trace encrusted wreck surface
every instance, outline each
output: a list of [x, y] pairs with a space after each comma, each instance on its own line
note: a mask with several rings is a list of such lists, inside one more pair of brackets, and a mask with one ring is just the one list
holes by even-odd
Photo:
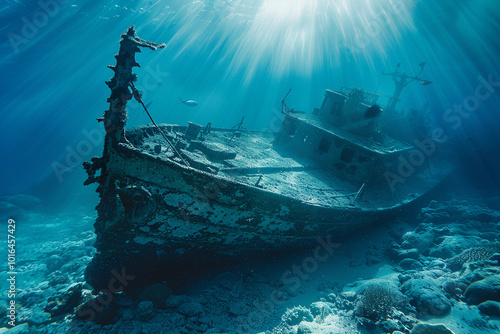
[[[101, 232], [106, 224], [110, 222], [116, 222], [122, 220], [123, 206], [119, 200], [119, 190], [118, 181], [113, 172], [109, 171], [108, 166], [114, 151], [120, 143], [127, 144], [124, 127], [125, 127], [127, 116], [126, 104], [134, 96], [134, 92], [131, 88], [137, 77], [132, 71], [133, 67], [141, 66], [135, 61], [135, 54], [141, 51], [139, 47], [145, 47], [155, 50], [166, 46], [162, 43], [155, 43], [143, 40], [138, 37], [132, 25], [121, 37], [119, 53], [115, 55], [116, 61], [116, 66], [107, 66], [114, 71], [115, 75], [106, 83], [111, 90], [111, 94], [108, 100], [110, 107], [98, 121], [103, 122], [106, 133], [103, 154], [101, 158], [93, 157], [90, 162], [85, 162], [84, 167], [89, 176], [84, 184], [88, 185], [96, 182], [99, 184], [97, 191], [100, 196], [100, 201], [97, 207], [98, 217], [94, 225], [98, 239], [96, 247], [99, 253], [99, 245], [102, 241]], [[112, 265], [106, 269], [101, 267], [102, 270], [113, 269]], [[96, 175], [100, 169], [100, 175]], [[140, 99], [140, 95], [135, 97]]]
[[[114, 78], [107, 83], [111, 89], [110, 106], [103, 119], [107, 134], [103, 156], [84, 164], [90, 176], [86, 184], [97, 182], [100, 200], [95, 228], [97, 236], [96, 246], [97, 252], [86, 271], [86, 279], [97, 290], [106, 288], [117, 272], [124, 271], [135, 278], [126, 284], [128, 288], [166, 280], [170, 282], [182, 281], [186, 276], [225, 262], [274, 251], [302, 247], [318, 240], [328, 243], [382, 219], [393, 216], [440, 183], [450, 170], [450, 165], [440, 159], [429, 159], [426, 165], [404, 180], [404, 186], [391, 191], [384, 177], [384, 171], [397, 172], [398, 157], [409, 152], [412, 147], [390, 138], [372, 139], [377, 133], [364, 127], [362, 137], [348, 131], [331, 131], [331, 126], [321, 120], [335, 94], [327, 94], [321, 110], [314, 116], [287, 114], [279, 134], [247, 133], [237, 129], [219, 129], [190, 123], [188, 127], [174, 125], [142, 126], [125, 132], [126, 104], [133, 96], [142, 103], [140, 94], [133, 85], [136, 77], [132, 72], [139, 46], [155, 49], [165, 46], [140, 40], [132, 28], [122, 37]], [[337, 95], [348, 101], [350, 97]]]

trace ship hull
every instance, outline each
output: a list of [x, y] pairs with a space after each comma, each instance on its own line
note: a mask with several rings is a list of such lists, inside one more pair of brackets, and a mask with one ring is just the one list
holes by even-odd
[[[116, 193], [108, 193], [98, 206], [98, 217], [95, 225], [97, 236], [95, 256], [86, 271], [86, 279], [95, 290], [106, 289], [116, 278], [116, 273], [125, 272], [132, 278], [125, 288], [139, 287], [164, 280], [174, 285], [221, 265], [271, 253], [321, 245], [325, 251], [331, 250], [334, 244], [342, 242], [346, 236], [376, 223], [396, 216], [437, 185], [450, 172], [444, 170], [426, 185], [415, 181], [415, 187], [412, 191], [389, 198], [384, 205], [369, 206], [353, 203], [343, 206], [323, 206], [308, 202], [299, 196], [294, 198], [259, 187], [241, 183], [233, 179], [185, 166], [162, 155], [150, 154], [129, 144], [121, 143], [110, 149], [109, 158], [106, 164], [106, 178], [116, 185]], [[387, 193], [387, 185], [381, 185], [379, 189], [368, 189], [364, 197], [376, 196], [377, 191]]]

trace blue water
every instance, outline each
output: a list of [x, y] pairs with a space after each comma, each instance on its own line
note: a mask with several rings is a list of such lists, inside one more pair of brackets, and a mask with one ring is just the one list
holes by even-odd
[[[412, 82], [402, 94], [398, 109], [403, 112], [411, 109], [426, 110], [428, 119], [446, 134], [453, 158], [458, 168], [451, 186], [453, 191], [484, 191], [491, 196], [498, 192], [500, 181], [498, 150], [500, 143], [500, 38], [500, 9], [498, 0], [450, 0], [225, 0], [173, 1], [115, 0], [102, 1], [80, 0], [3, 0], [0, 4], [0, 87], [1, 105], [0, 138], [0, 218], [12, 217], [29, 222], [34, 230], [22, 228], [23, 242], [46, 247], [43, 229], [60, 231], [54, 239], [88, 240], [86, 254], [91, 255], [91, 231], [98, 199], [94, 186], [83, 187], [86, 176], [81, 163], [102, 154], [103, 124], [95, 122], [109, 106], [106, 100], [110, 92], [105, 83], [113, 74], [106, 65], [114, 65], [121, 34], [134, 24], [140, 38], [166, 44], [165, 50], [145, 50], [136, 57], [142, 67], [134, 69], [139, 78], [136, 84], [157, 123], [186, 124], [188, 120], [203, 124], [211, 122], [214, 127], [231, 127], [245, 117], [245, 123], [250, 130], [278, 131], [282, 121], [281, 100], [291, 87], [286, 105], [308, 112], [322, 104], [324, 90], [355, 86], [391, 95], [394, 88], [391, 79], [381, 73], [392, 72], [400, 62], [400, 69], [410, 75], [418, 73], [422, 62], [427, 63], [421, 77], [433, 83], [425, 86]], [[130, 101], [128, 127], [146, 124], [151, 121], [135, 101]], [[178, 99], [198, 101], [195, 108], [180, 103]], [[65, 238], [66, 229], [76, 218], [79, 223]]]
[[[64, 185], [71, 175], [81, 174], [80, 161], [100, 154], [101, 146], [93, 145], [91, 152], [82, 147], [81, 159], [67, 159], [85, 137], [82, 131], [101, 130], [95, 120], [108, 107], [106, 101], [109, 91], [103, 82], [112, 76], [106, 65], [114, 63], [120, 35], [131, 25], [135, 25], [139, 36], [152, 41], [166, 43], [168, 48], [154, 52], [147, 50], [137, 57], [143, 67], [137, 70], [139, 88], [144, 91], [144, 102], [153, 102], [150, 109], [158, 122], [185, 124], [189, 119], [203, 124], [209, 121], [218, 126], [233, 126], [244, 116], [248, 128], [277, 130], [280, 124], [280, 101], [289, 88], [294, 88], [287, 101], [290, 106], [309, 112], [321, 103], [325, 88], [338, 89], [342, 86], [355, 86], [390, 94], [394, 90], [390, 78], [381, 76], [384, 67], [390, 73], [399, 62], [408, 74], [416, 74], [422, 61], [427, 63], [422, 76], [434, 83], [428, 87], [414, 83], [404, 91], [399, 107], [420, 109], [427, 103], [432, 116], [456, 139], [456, 150], [473, 169], [488, 179], [495, 178], [495, 153], [499, 137], [497, 129], [500, 124], [498, 85], [489, 97], [476, 104], [470, 99], [472, 113], [455, 129], [449, 128], [456, 123], [442, 121], [445, 111], [474, 95], [479, 76], [499, 81], [498, 50], [499, 14], [497, 1], [480, 0], [457, 3], [453, 1], [330, 1], [324, 0], [210, 1], [110, 1], [100, 4], [90, 1], [48, 1], [6, 0], [0, 8], [2, 42], [0, 68], [3, 79], [0, 84], [2, 100], [1, 145], [2, 166], [0, 194], [20, 193], [48, 178], [53, 186], [46, 190], [47, 195]], [[149, 119], [133, 101], [129, 107], [129, 126], [149, 123]], [[178, 97], [199, 101], [199, 107], [190, 108], [178, 103]], [[62, 179], [56, 175], [54, 162], [64, 165]], [[83, 190], [71, 184], [70, 188], [73, 195]]]

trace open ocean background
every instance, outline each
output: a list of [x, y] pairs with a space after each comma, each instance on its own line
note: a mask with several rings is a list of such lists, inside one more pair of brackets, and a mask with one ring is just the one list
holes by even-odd
[[[20, 224], [25, 220], [42, 224], [25, 231], [24, 245], [57, 236], [47, 232], [54, 221], [67, 221], [73, 224], [57, 231], [57, 235], [91, 232], [98, 198], [94, 186], [84, 187], [85, 174], [81, 163], [102, 154], [103, 124], [95, 122], [109, 106], [106, 100], [110, 93], [105, 83], [113, 74], [106, 65], [114, 65], [121, 35], [133, 24], [139, 37], [149, 41], [166, 43], [167, 48], [155, 51], [145, 50], [136, 59], [143, 67], [134, 69], [139, 78], [136, 84], [157, 123], [186, 124], [189, 120], [203, 125], [210, 121], [214, 127], [232, 127], [245, 117], [245, 123], [250, 130], [278, 131], [282, 121], [281, 100], [292, 87], [286, 105], [308, 112], [322, 104], [325, 89], [339, 90], [343, 86], [358, 87], [391, 95], [394, 88], [390, 77], [382, 76], [382, 71], [392, 72], [400, 62], [401, 69], [411, 76], [419, 72], [419, 63], [427, 63], [421, 77], [434, 82], [427, 87], [412, 82], [402, 94], [398, 110], [426, 110], [429, 119], [447, 135], [457, 167], [451, 186], [453, 192], [477, 193], [496, 199], [500, 192], [500, 2], [496, 0], [263, 0], [227, 0], [171, 1], [119, 0], [98, 1], [84, 0], [1, 0], [0, 5], [0, 91], [1, 101], [0, 140], [0, 215], [3, 222], [12, 217]], [[133, 99], [128, 106], [128, 127], [151, 123], [141, 108]], [[197, 100], [198, 106], [191, 108], [179, 103], [179, 98]], [[488, 90], [477, 88], [486, 82], [492, 82]], [[4, 240], [7, 230], [3, 228], [0, 234]], [[81, 214], [79, 221], [72, 220], [75, 214]]]

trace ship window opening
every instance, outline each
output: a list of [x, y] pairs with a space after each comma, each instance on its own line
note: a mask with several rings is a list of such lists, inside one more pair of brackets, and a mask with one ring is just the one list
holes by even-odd
[[339, 112], [342, 106], [342, 103], [339, 101], [334, 101], [330, 110], [330, 111], [331, 114], [335, 114]]
[[347, 148], [343, 148], [341, 152], [340, 159], [345, 162], [348, 163], [349, 163], [353, 160], [355, 153], [355, 151], [351, 149]]
[[324, 136], [320, 141], [318, 146], [318, 150], [320, 154], [323, 154], [328, 152], [331, 146], [332, 142], [326, 138]]

